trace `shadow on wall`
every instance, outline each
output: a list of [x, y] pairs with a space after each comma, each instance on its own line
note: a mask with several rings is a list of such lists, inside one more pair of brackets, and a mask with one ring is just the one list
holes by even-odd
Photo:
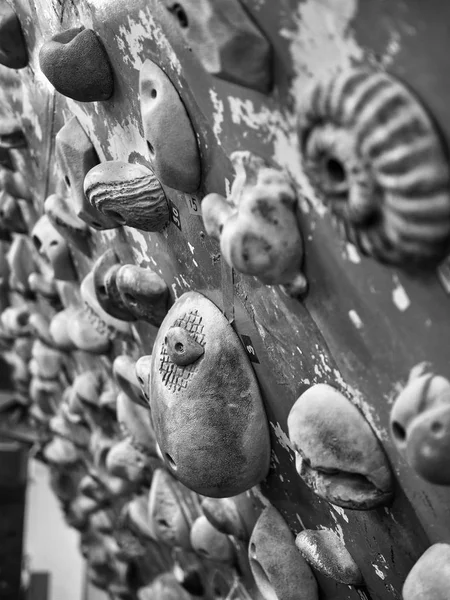
[[31, 571], [48, 571], [51, 577], [50, 586], [49, 600], [57, 600], [62, 597], [66, 600], [83, 600], [84, 590], [84, 562], [78, 550], [78, 535], [76, 531], [69, 528], [64, 521], [58, 503], [49, 486], [47, 469], [41, 464], [35, 461], [30, 461], [27, 494], [25, 525], [24, 553], [27, 557]]

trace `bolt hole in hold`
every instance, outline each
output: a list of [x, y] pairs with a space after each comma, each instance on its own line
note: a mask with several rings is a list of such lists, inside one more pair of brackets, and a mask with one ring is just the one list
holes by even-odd
[[165, 453], [165, 457], [167, 461], [171, 468], [175, 471], [177, 470], [177, 466], [175, 462], [171, 456], [167, 453]]
[[33, 243], [37, 251], [40, 252], [40, 250], [42, 246], [42, 244], [39, 238], [35, 235], [33, 235], [32, 238]]
[[[147, 144], [150, 155], [154, 156], [155, 154], [155, 150], [153, 145], [148, 141], [147, 140]], [[153, 95], [153, 91], [152, 93], [152, 97], [156, 97], [154, 96]]]
[[151, 96], [153, 99], [157, 97], [157, 91], [156, 89], [152, 89], [151, 94]]
[[406, 439], [406, 432], [404, 428], [398, 422], [394, 422], [393, 424], [392, 422], [392, 431], [395, 438], [400, 442], [404, 442]]
[[71, 183], [69, 177], [66, 175], [64, 178], [64, 180], [67, 186], [68, 187], [70, 188], [71, 187]]
[[175, 346], [176, 351], [182, 353], [184, 351], [184, 347], [182, 343], [176, 343]]
[[341, 184], [346, 181], [346, 171], [341, 162], [333, 157], [327, 157], [325, 160], [325, 165], [326, 172], [330, 181], [339, 184]]
[[438, 437], [443, 434], [444, 430], [445, 432], [445, 427], [443, 423], [436, 421], [432, 423], [430, 428], [432, 433], [436, 435], [436, 437]]
[[184, 29], [188, 28], [189, 24], [189, 21], [186, 13], [182, 6], [178, 3], [175, 3], [168, 9], [177, 19], [180, 26]]

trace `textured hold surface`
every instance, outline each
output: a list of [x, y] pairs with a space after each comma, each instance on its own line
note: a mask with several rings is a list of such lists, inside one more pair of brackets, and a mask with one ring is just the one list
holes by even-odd
[[182, 0], [178, 2], [174, 0], [164, 0], [165, 7], [174, 15], [189, 46], [194, 52], [206, 71], [219, 78], [265, 93], [269, 93], [272, 83], [272, 54], [270, 45], [238, 0]]
[[382, 262], [409, 268], [434, 266], [445, 257], [450, 247], [450, 173], [445, 150], [428, 114], [408, 89], [389, 75], [363, 68], [353, 68], [315, 83], [300, 99], [299, 126], [305, 169], [318, 193], [339, 221], [349, 241], [357, 246], [360, 251]]
[[136, 362], [127, 355], [120, 355], [115, 358], [113, 365], [113, 372], [115, 379], [122, 390], [128, 397], [132, 401], [138, 405], [144, 407], [148, 412], [148, 403], [141, 389], [135, 370]]
[[81, 296], [92, 318], [92, 322], [99, 332], [105, 332], [112, 337], [116, 336], [118, 332], [124, 335], [130, 335], [130, 328], [129, 324], [121, 320], [115, 318], [110, 315], [103, 309], [99, 303], [95, 292], [94, 275], [92, 271], [83, 279], [80, 288]]
[[115, 228], [119, 226], [117, 222], [108, 218], [91, 206], [85, 196], [83, 185], [85, 176], [99, 161], [96, 151], [89, 138], [77, 118], [73, 117], [60, 129], [55, 138], [56, 154], [60, 169], [69, 192], [75, 215], [92, 227], [99, 230]]
[[28, 227], [23, 215], [22, 210], [17, 199], [12, 196], [5, 191], [0, 191], [0, 228], [11, 232], [20, 233], [28, 233]]
[[200, 155], [194, 130], [182, 101], [176, 89], [166, 74], [152, 61], [146, 60], [141, 68], [140, 77], [140, 96], [141, 116], [144, 129], [144, 135], [148, 143], [149, 155], [155, 174], [163, 184], [175, 189], [185, 192], [195, 192], [200, 185], [201, 173]]
[[81, 102], [107, 101], [112, 95], [114, 90], [114, 82], [112, 69], [106, 52], [100, 39], [93, 30], [81, 27], [66, 30], [54, 36], [42, 46], [39, 55], [39, 62], [42, 71], [58, 92], [68, 97]]
[[43, 215], [37, 222], [32, 231], [32, 239], [38, 253], [42, 256], [51, 264], [55, 279], [66, 281], [77, 281], [77, 274], [74, 267], [67, 243], [63, 236], [55, 229], [47, 215]]
[[334, 532], [322, 530], [317, 531], [311, 530], [304, 530], [297, 535], [295, 543], [297, 547], [307, 562], [311, 565], [318, 571], [323, 574], [334, 579], [338, 582], [343, 584], [359, 586], [363, 585], [363, 579], [359, 568], [346, 548], [344, 544]]
[[138, 593], [138, 600], [190, 600], [191, 598], [190, 594], [180, 585], [172, 573], [168, 573], [157, 577], [151, 584], [141, 588]]
[[[182, 483], [194, 491], [210, 497], [228, 497], [246, 491], [263, 479], [268, 471], [270, 452], [268, 425], [256, 379], [248, 358], [239, 339], [223, 315], [215, 305], [199, 293], [189, 292], [180, 297], [167, 315], [159, 330], [154, 346], [151, 365], [151, 376], [148, 375], [148, 358], [137, 361], [136, 371], [144, 392], [149, 397], [156, 437], [168, 467]], [[173, 327], [184, 328], [204, 349], [204, 354], [195, 362], [184, 367], [176, 365], [170, 358], [165, 340], [168, 332]]]
[[367, 510], [390, 502], [393, 494], [393, 479], [390, 467], [385, 454], [374, 432], [357, 408], [336, 389], [326, 384], [316, 384], [301, 395], [291, 409], [288, 419], [289, 436], [296, 453], [296, 469], [307, 485], [319, 496], [336, 505], [357, 510]]
[[[149, 526], [154, 538], [167, 544], [171, 547], [180, 547], [188, 550], [192, 550], [190, 539], [190, 530], [194, 521], [200, 514], [200, 507], [195, 495], [187, 489], [167, 472], [161, 469], [154, 471], [149, 497]], [[185, 499], [191, 499], [190, 505]]]
[[176, 366], [187, 366], [197, 361], [205, 352], [204, 347], [185, 329], [181, 327], [171, 327], [167, 332], [165, 342], [169, 358]]
[[297, 196], [290, 178], [283, 172], [267, 166], [264, 161], [248, 152], [235, 152], [232, 156], [232, 161], [237, 173], [228, 200], [217, 194], [210, 194], [202, 201], [202, 212], [207, 233], [220, 241], [221, 251], [227, 263], [241, 273], [258, 277], [265, 284], [285, 284], [289, 293], [296, 296], [305, 292], [308, 283], [301, 271], [303, 257], [303, 242], [297, 218]]
[[271, 506], [263, 511], [256, 524], [249, 542], [249, 559], [252, 572], [260, 592], [265, 600], [319, 600], [317, 584], [310, 568], [295, 546], [293, 535], [288, 526], [278, 511]]
[[448, 600], [450, 585], [450, 544], [438, 543], [432, 546], [421, 556], [408, 575], [404, 584], [402, 592], [403, 600]]
[[22, 148], [28, 145], [21, 126], [14, 117], [10, 117], [2, 116], [0, 119], [0, 148], [7, 149], [18, 148]]
[[53, 225], [60, 235], [67, 239], [79, 250], [84, 254], [88, 256], [91, 254], [89, 245], [90, 231], [85, 222], [76, 216], [72, 209], [72, 207], [66, 198], [58, 194], [53, 194], [46, 199], [44, 206], [46, 214]]
[[399, 451], [405, 455], [409, 464], [420, 476], [434, 484], [450, 485], [450, 475], [448, 464], [450, 453], [450, 382], [444, 377], [434, 375], [427, 363], [421, 363], [412, 369], [406, 386], [396, 400], [391, 413], [391, 435]]
[[68, 336], [72, 342], [78, 349], [97, 354], [101, 354], [105, 353], [109, 350], [111, 343], [110, 337], [105, 329], [101, 331], [97, 330], [89, 317], [87, 312], [83, 309], [78, 309], [72, 314], [67, 326], [67, 332]]
[[190, 538], [192, 546], [195, 552], [201, 556], [207, 559], [231, 564], [234, 560], [234, 547], [228, 536], [218, 531], [208, 520], [203, 514], [194, 522], [191, 529]]
[[213, 498], [204, 498], [201, 503], [204, 514], [213, 526], [219, 531], [237, 538], [244, 541], [249, 539], [257, 519], [257, 512], [250, 496], [246, 493], [230, 498], [223, 498], [219, 499]]
[[16, 14], [6, 1], [2, 0], [0, 3], [0, 64], [12, 69], [20, 69], [26, 67], [28, 63], [28, 55], [26, 45], [19, 20]]
[[169, 210], [165, 194], [159, 182], [151, 170], [141, 164], [132, 164], [121, 161], [110, 161], [96, 165], [88, 172], [84, 181], [84, 192], [91, 205], [109, 219], [120, 225], [125, 225], [146, 231], [161, 231], [169, 220]]

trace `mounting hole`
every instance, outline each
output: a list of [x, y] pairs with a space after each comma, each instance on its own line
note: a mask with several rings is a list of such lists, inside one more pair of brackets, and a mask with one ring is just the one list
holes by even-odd
[[100, 223], [97, 221], [91, 221], [91, 225], [96, 228], [100, 228], [102, 227], [101, 223]]
[[107, 291], [105, 286], [104, 285], [100, 285], [98, 288], [98, 293], [102, 296], [106, 297], [107, 295]]
[[71, 183], [69, 178], [66, 174], [66, 176], [64, 176], [64, 180], [67, 186], [68, 187], [70, 188], [71, 187]]
[[175, 3], [168, 9], [176, 18], [181, 28], [187, 28], [189, 25], [189, 23], [187, 15], [184, 9], [179, 3]]
[[171, 468], [175, 471], [177, 470], [177, 466], [175, 462], [171, 456], [167, 453], [165, 453], [165, 457], [167, 461]]
[[395, 421], [392, 424], [392, 430], [393, 434], [397, 441], [402, 442], [406, 441], [406, 431], [403, 426], [399, 423]]
[[156, 98], [158, 94], [157, 95], [157, 91], [156, 89], [152, 89], [151, 94], [151, 98], [155, 99]]
[[35, 235], [33, 237], [32, 235], [32, 240], [35, 247], [38, 252], [40, 251], [42, 244], [39, 238]]
[[147, 144], [150, 155], [154, 156], [155, 155], [155, 151], [154, 146], [150, 143], [152, 142], [147, 141]]
[[143, 385], [144, 385], [144, 381], [142, 377], [140, 376], [137, 377], [137, 378], [140, 384]]
[[174, 347], [176, 351], [180, 353], [184, 351], [184, 346], [181, 342], [177, 342]]
[[58, 241], [56, 240], [52, 240], [49, 245], [50, 246], [52, 247], [58, 245]]
[[443, 423], [438, 421], [434, 421], [431, 425], [430, 430], [431, 428], [431, 432], [437, 436], [439, 436], [443, 434], [445, 428]]
[[166, 528], [170, 528], [170, 525], [166, 519], [161, 518], [159, 519], [158, 520], [158, 524]]
[[329, 179], [332, 183], [341, 184], [345, 181], [347, 177], [345, 169], [340, 161], [332, 157], [328, 157], [325, 161], [324, 165]]
[[112, 210], [107, 210], [106, 212], [105, 210], [105, 215], [115, 221], [121, 225], [126, 225], [126, 220], [121, 214], [116, 211]]

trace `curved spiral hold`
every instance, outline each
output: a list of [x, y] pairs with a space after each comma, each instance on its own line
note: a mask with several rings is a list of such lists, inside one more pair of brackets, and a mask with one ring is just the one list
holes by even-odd
[[299, 121], [299, 131], [305, 171], [316, 190], [335, 215], [349, 242], [353, 243], [361, 252], [383, 263], [414, 269], [430, 267], [439, 263], [450, 250], [450, 174], [445, 149], [428, 113], [405, 86], [386, 73], [373, 71], [367, 68], [352, 68], [314, 84], [301, 101]]

